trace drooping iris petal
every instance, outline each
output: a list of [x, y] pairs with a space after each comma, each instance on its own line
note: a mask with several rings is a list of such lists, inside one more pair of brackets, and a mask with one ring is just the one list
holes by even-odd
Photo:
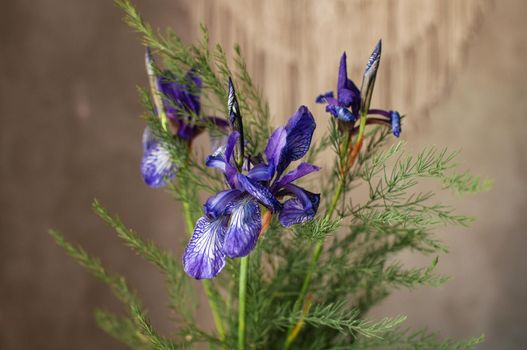
[[170, 119], [173, 124], [177, 125], [177, 131], [176, 135], [180, 138], [184, 140], [191, 141], [204, 131], [203, 127], [187, 123], [181, 119], [175, 120]]
[[239, 183], [242, 189], [243, 189], [260, 202], [273, 212], [280, 211], [281, 205], [267, 187], [252, 179], [242, 174], [237, 174], [238, 183]]
[[204, 206], [204, 212], [211, 218], [215, 219], [229, 211], [230, 205], [240, 196], [242, 192], [233, 188], [232, 190], [228, 190], [222, 191], [211, 197], [207, 201]]
[[338, 104], [343, 107], [348, 108], [353, 105], [356, 105], [360, 103], [360, 92], [352, 80], [348, 79], [347, 72], [346, 53], [344, 52], [341, 57], [339, 68], [338, 80], [337, 87], [337, 96]]
[[211, 167], [217, 168], [222, 170], [226, 176], [227, 180], [233, 189], [235, 187], [236, 181], [235, 176], [236, 178], [237, 169], [231, 164], [230, 160], [232, 157], [233, 150], [239, 136], [238, 132], [235, 131], [230, 134], [225, 147], [219, 147], [213, 155], [207, 157], [206, 162], [206, 166]]
[[334, 117], [344, 122], [349, 123], [354, 123], [356, 120], [356, 116], [349, 110], [343, 107], [336, 105], [334, 105], [330, 104], [326, 106], [326, 112], [327, 112], [331, 113]]
[[182, 112], [181, 110], [186, 110], [191, 113], [198, 115], [200, 114], [200, 102], [199, 95], [201, 87], [201, 80], [192, 69], [187, 72], [183, 82], [180, 83], [176, 81], [177, 79], [173, 73], [167, 70], [163, 72], [163, 76], [159, 77], [159, 84], [162, 92], [165, 97], [163, 101], [168, 116], [172, 119], [177, 119], [181, 116]]
[[318, 103], [324, 103], [335, 104], [339, 103], [334, 98], [334, 96], [333, 91], [329, 91], [324, 94], [317, 96], [315, 102]]
[[205, 162], [206, 166], [208, 167], [217, 168], [223, 171], [224, 173], [226, 170], [226, 163], [224, 157], [224, 155], [217, 155], [213, 154], [213, 155], [208, 156]]
[[277, 167], [281, 157], [282, 152], [286, 145], [287, 139], [287, 130], [283, 127], [279, 127], [274, 131], [269, 139], [265, 150], [265, 154], [267, 158], [269, 163], [274, 165], [275, 169]]
[[390, 114], [392, 130], [393, 135], [397, 137], [399, 137], [401, 132], [401, 122], [400, 124], [401, 119], [400, 114], [396, 111], [391, 111]]
[[248, 177], [256, 181], [270, 181], [274, 174], [274, 166], [272, 163], [268, 164], [262, 163], [260, 163], [256, 165], [248, 172]]
[[281, 153], [277, 168], [278, 177], [291, 162], [302, 158], [308, 151], [316, 124], [313, 116], [306, 106], [300, 106], [296, 113], [290, 118], [285, 128], [287, 133], [286, 144]]
[[255, 246], [262, 226], [261, 221], [261, 215], [259, 206], [257, 202], [249, 196], [247, 196], [233, 204], [229, 223], [224, 242], [223, 249], [226, 255], [231, 258], [242, 257], [248, 255]]
[[222, 217], [216, 220], [211, 220], [206, 217], [201, 217], [197, 222], [192, 236], [185, 250], [183, 257], [184, 271], [190, 276], [196, 279], [209, 279], [214, 277], [222, 270], [225, 265], [225, 254], [222, 248], [226, 231], [226, 220]]
[[289, 192], [294, 195], [294, 197], [286, 201], [279, 215], [279, 221], [283, 227], [288, 227], [295, 224], [299, 224], [313, 219], [318, 209], [320, 201], [320, 195], [312, 193], [298, 186], [290, 184], [284, 188]]
[[149, 148], [145, 149], [141, 163], [141, 172], [145, 183], [150, 187], [157, 188], [165, 186], [167, 179], [172, 179], [176, 173], [176, 168], [172, 161], [169, 151], [165, 148], [161, 142], [156, 140], [151, 140], [147, 142]]
[[320, 167], [313, 165], [309, 163], [302, 162], [296, 169], [289, 172], [273, 184], [272, 189], [274, 191], [279, 189], [287, 185], [296, 180], [313, 172], [320, 170]]

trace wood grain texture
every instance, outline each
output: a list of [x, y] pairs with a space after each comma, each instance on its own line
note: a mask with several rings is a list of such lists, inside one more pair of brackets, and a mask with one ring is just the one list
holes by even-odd
[[304, 1], [258, 0], [221, 0], [213, 1], [201, 0], [187, 3], [189, 12], [194, 23], [205, 22], [211, 33], [211, 41], [220, 43], [227, 49], [236, 43], [240, 44], [248, 62], [249, 69], [269, 100], [273, 114], [277, 118], [284, 121], [299, 104], [306, 104], [311, 108], [316, 94], [335, 88], [337, 67], [342, 50], [347, 52], [349, 76], [359, 84], [366, 60], [378, 39], [383, 38], [383, 55], [374, 104], [384, 108], [397, 108], [406, 114], [412, 115], [411, 120], [416, 120], [415, 116], [424, 114], [448, 89], [450, 83], [462, 65], [466, 45], [483, 15], [488, 11], [490, 0], [350, 0]]
[[[452, 281], [440, 289], [400, 290], [370, 317], [409, 314], [408, 327], [429, 327], [445, 336], [462, 337], [484, 333], [489, 340], [478, 349], [526, 349], [527, 295], [526, 233], [527, 121], [527, 41], [526, 0], [503, 0], [490, 9], [490, 0], [307, 1], [135, 0], [147, 20], [157, 27], [172, 26], [186, 41], [196, 37], [197, 23], [204, 21], [211, 28], [213, 39], [227, 46], [240, 42], [249, 59], [249, 68], [269, 98], [277, 124], [302, 102], [314, 108], [319, 122], [326, 117], [321, 106], [314, 106], [313, 97], [323, 90], [334, 89], [338, 59], [343, 50], [347, 50], [353, 78], [357, 80], [376, 39], [384, 38], [384, 55], [376, 97], [378, 105], [398, 108], [409, 115], [408, 126], [426, 125], [426, 132], [411, 132], [406, 124], [404, 137], [412, 151], [431, 144], [464, 150], [459, 161], [468, 169], [495, 179], [494, 191], [458, 202], [459, 211], [479, 218], [471, 230], [447, 228], [441, 234], [453, 251], [440, 260], [440, 272], [453, 276]], [[117, 312], [124, 311], [106, 287], [88, 275], [59, 249], [45, 232], [50, 227], [57, 228], [127, 278], [144, 300], [152, 320], [165, 336], [174, 333], [163, 280], [157, 270], [128, 250], [109, 228], [92, 214], [88, 205], [95, 196], [134, 229], [179, 255], [186, 239], [179, 207], [162, 191], [154, 191], [143, 185], [138, 169], [141, 156], [140, 139], [144, 126], [135, 86], [147, 84], [142, 51], [137, 36], [121, 22], [122, 13], [108, 1], [19, 0], [6, 3], [0, 12], [0, 63], [4, 69], [0, 75], [0, 327], [0, 349], [125, 349], [95, 327], [91, 311], [99, 305]], [[211, 330], [213, 326], [204, 302], [200, 321]], [[425, 266], [413, 256], [402, 256], [414, 266]], [[424, 123], [423, 111], [429, 109], [430, 118]], [[478, 27], [473, 41], [470, 34]]]

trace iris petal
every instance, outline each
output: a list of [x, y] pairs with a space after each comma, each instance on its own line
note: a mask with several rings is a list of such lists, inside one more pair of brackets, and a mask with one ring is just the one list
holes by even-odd
[[400, 124], [401, 119], [400, 114], [396, 111], [391, 111], [390, 113], [392, 129], [392, 132], [395, 137], [399, 137], [401, 132], [401, 122]]
[[185, 250], [183, 257], [184, 270], [190, 276], [196, 279], [209, 279], [214, 277], [222, 270], [225, 265], [225, 254], [222, 248], [226, 230], [226, 221], [223, 217], [217, 220], [210, 220], [206, 217], [201, 217], [197, 222], [192, 236]]
[[226, 163], [223, 155], [213, 155], [215, 154], [208, 156], [205, 163], [207, 167], [217, 168], [223, 171], [224, 173], [226, 170]]
[[187, 72], [183, 83], [178, 83], [175, 75], [171, 72], [167, 70], [164, 71], [162, 76], [158, 79], [161, 91], [165, 98], [163, 102], [168, 116], [173, 119], [176, 119], [181, 116], [181, 109], [186, 109], [192, 113], [198, 115], [200, 114], [200, 103], [199, 94], [201, 87], [201, 80], [192, 69]]
[[318, 209], [320, 201], [320, 195], [312, 193], [300, 187], [291, 184], [286, 186], [287, 191], [294, 195], [294, 197], [286, 201], [279, 215], [279, 220], [282, 226], [287, 227], [305, 222], [313, 219]]
[[207, 215], [212, 218], [215, 219], [223, 215], [228, 211], [230, 206], [240, 195], [241, 191], [235, 189], [233, 190], [228, 190], [222, 191], [211, 197], [207, 201], [204, 206], [204, 210]]
[[333, 91], [329, 91], [316, 97], [315, 102], [318, 103], [333, 103], [334, 100], [335, 102]]
[[260, 209], [258, 204], [255, 200], [248, 196], [234, 204], [232, 210], [223, 248], [226, 255], [231, 258], [243, 257], [249, 254], [254, 248], [258, 239], [258, 236], [262, 226]]
[[176, 173], [176, 168], [171, 159], [169, 151], [165, 148], [161, 142], [157, 141], [151, 141], [148, 147], [144, 152], [141, 164], [141, 172], [145, 183], [150, 187], [157, 188], [165, 186], [167, 179], [172, 179]]
[[344, 122], [349, 123], [353, 123], [357, 120], [355, 116], [351, 111], [346, 108], [336, 105], [331, 105], [331, 104], [326, 106], [326, 112], [327, 112], [331, 113], [334, 117]]
[[347, 72], [346, 53], [344, 52], [341, 57], [340, 61], [338, 78], [337, 89], [337, 95], [338, 103], [343, 106], [347, 108], [355, 104], [360, 103], [360, 92], [359, 90], [352, 80], [348, 79]]
[[302, 162], [296, 169], [289, 172], [277, 181], [272, 187], [273, 191], [281, 188], [300, 178], [309, 174], [316, 171], [320, 171], [320, 167], [313, 165], [309, 163]]
[[287, 130], [283, 127], [279, 127], [274, 131], [269, 139], [265, 150], [265, 154], [269, 163], [274, 165], [275, 169], [279, 162], [282, 152], [286, 145], [287, 139]]
[[313, 116], [306, 106], [300, 106], [296, 113], [290, 118], [285, 128], [287, 132], [286, 145], [282, 151], [279, 163], [278, 161], [277, 172], [279, 176], [290, 163], [303, 157], [308, 151], [316, 124]]
[[228, 138], [225, 151], [225, 158], [226, 162], [230, 164], [230, 163], [234, 148], [240, 136], [240, 133], [236, 131], [232, 131]]
[[257, 181], [270, 181], [274, 174], [274, 167], [272, 163], [268, 164], [262, 163], [256, 165], [249, 171], [248, 176], [250, 178]]
[[257, 182], [242, 174], [237, 175], [238, 182], [243, 189], [273, 212], [277, 212], [281, 209], [281, 205], [278, 201], [273, 195], [268, 188]]

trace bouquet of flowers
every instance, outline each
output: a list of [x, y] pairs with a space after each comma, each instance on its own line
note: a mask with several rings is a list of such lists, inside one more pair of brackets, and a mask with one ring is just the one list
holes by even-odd
[[[370, 106], [381, 59], [381, 41], [377, 43], [366, 64], [360, 88], [348, 77], [345, 52], [341, 57], [336, 76], [337, 89], [317, 96], [314, 102], [324, 104], [328, 116], [318, 116], [329, 129], [316, 129], [317, 121], [307, 106], [301, 105], [282, 127], [271, 128], [269, 107], [252, 81], [238, 46], [234, 48], [232, 69], [226, 52], [218, 45], [211, 48], [206, 28], [202, 27], [202, 40], [196, 44], [186, 44], [171, 30], [164, 36], [152, 30], [128, 0], [117, 0], [117, 4], [124, 10], [126, 22], [142, 35], [146, 47], [145, 60], [150, 88], [140, 90], [147, 124], [142, 137], [143, 153], [140, 168], [145, 184], [153, 188], [165, 188], [180, 202], [188, 236], [182, 258], [142, 237], [113, 216], [96, 200], [93, 204], [94, 211], [114, 229], [127, 246], [158, 267], [165, 277], [170, 299], [167, 304], [175, 313], [173, 334], [160, 334], [152, 327], [139, 297], [122, 277], [107, 270], [100, 261], [66, 240], [58, 231], [50, 230], [55, 241], [91, 273], [108, 285], [130, 312], [123, 316], [97, 309], [96, 320], [104, 331], [135, 349], [168, 349], [191, 348], [203, 342], [213, 349], [361, 349], [372, 348], [425, 349], [468, 349], [480, 342], [481, 337], [460, 341], [444, 339], [423, 329], [411, 330], [403, 326], [404, 316], [374, 320], [367, 319], [367, 312], [396, 289], [443, 284], [447, 278], [434, 272], [439, 254], [447, 249], [433, 234], [434, 227], [445, 224], [466, 225], [472, 218], [455, 214], [451, 207], [433, 202], [434, 192], [420, 192], [415, 188], [421, 179], [435, 179], [445, 188], [461, 193], [484, 191], [489, 183], [467, 173], [456, 172], [454, 161], [456, 153], [429, 147], [416, 155], [410, 155], [396, 139], [400, 136], [402, 116], [397, 111], [377, 109]], [[216, 330], [202, 329], [195, 320], [197, 302], [194, 280], [200, 280]], [[431, 256], [430, 265], [419, 268], [406, 268], [394, 258], [405, 249]], [[210, 153], [205, 158], [195, 146], [194, 140], [205, 132], [210, 136]], [[332, 165], [323, 168], [318, 160], [321, 153], [332, 156]], [[360, 201], [353, 195], [357, 187], [366, 188], [367, 195]], [[162, 59], [165, 69], [156, 63], [154, 57]]]

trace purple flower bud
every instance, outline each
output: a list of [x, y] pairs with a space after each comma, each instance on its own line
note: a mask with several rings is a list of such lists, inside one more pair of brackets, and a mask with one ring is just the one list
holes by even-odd
[[236, 94], [233, 83], [229, 76], [228, 85], [228, 106], [229, 120], [231, 127], [233, 131], [237, 131], [240, 135], [236, 149], [235, 158], [236, 163], [240, 169], [243, 165], [244, 159], [244, 138], [242, 118], [240, 112], [239, 105], [237, 99]]
[[390, 114], [392, 130], [393, 135], [397, 137], [399, 137], [401, 132], [401, 122], [400, 124], [401, 119], [400, 114], [396, 111], [391, 111]]
[[381, 52], [382, 48], [381, 40], [379, 40], [369, 59], [364, 73], [363, 78], [361, 89], [362, 98], [361, 107], [361, 115], [366, 115], [369, 109], [374, 88], [377, 73], [379, 66], [381, 56]]

